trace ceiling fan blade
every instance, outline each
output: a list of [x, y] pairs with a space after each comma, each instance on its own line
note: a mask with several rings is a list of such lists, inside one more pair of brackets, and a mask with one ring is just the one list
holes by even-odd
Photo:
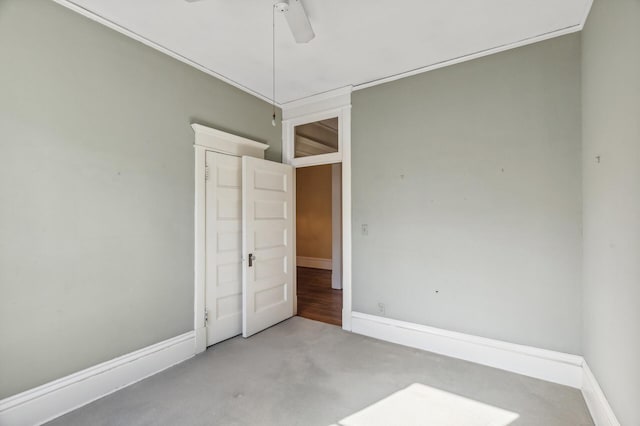
[[289, 10], [284, 14], [294, 38], [297, 43], [307, 43], [312, 40], [315, 36], [313, 29], [306, 13], [300, 0], [289, 0]]

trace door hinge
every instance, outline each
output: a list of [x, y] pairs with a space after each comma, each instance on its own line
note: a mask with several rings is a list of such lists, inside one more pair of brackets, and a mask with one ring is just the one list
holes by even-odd
[[209, 314], [208, 316], [208, 311], [209, 310], [205, 309], [204, 316], [204, 325], [206, 326], [208, 322]]
[[207, 165], [205, 165], [205, 180], [208, 181], [209, 179], [209, 166]]

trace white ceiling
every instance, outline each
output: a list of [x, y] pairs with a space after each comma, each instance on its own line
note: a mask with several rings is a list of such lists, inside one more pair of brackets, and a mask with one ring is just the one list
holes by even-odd
[[[586, 0], [302, 0], [317, 36], [308, 44], [295, 44], [283, 15], [276, 15], [277, 48], [277, 86], [276, 99], [279, 104], [349, 85], [360, 85], [490, 49], [499, 48], [550, 33], [564, 33], [581, 28], [591, 2]], [[272, 0], [205, 0], [191, 4], [183, 0], [71, 0], [77, 5], [221, 76], [248, 91], [268, 99], [272, 97], [272, 61], [271, 56]]]

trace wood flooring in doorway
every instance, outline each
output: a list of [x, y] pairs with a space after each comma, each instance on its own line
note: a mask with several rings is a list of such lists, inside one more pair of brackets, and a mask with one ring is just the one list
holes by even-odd
[[297, 290], [298, 316], [338, 326], [342, 326], [342, 290], [335, 290], [331, 288], [331, 275], [332, 271], [327, 270], [299, 267], [297, 269]]

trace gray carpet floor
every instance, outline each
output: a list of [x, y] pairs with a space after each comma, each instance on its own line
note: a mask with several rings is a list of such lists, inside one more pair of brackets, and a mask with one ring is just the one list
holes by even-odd
[[211, 347], [205, 353], [54, 420], [49, 425], [307, 425], [328, 426], [414, 383], [419, 383], [517, 413], [520, 417], [512, 424], [544, 426], [563, 425], [574, 426], [594, 424], [579, 390], [451, 358], [388, 343], [342, 331], [338, 327], [295, 317], [248, 339], [234, 338]]

